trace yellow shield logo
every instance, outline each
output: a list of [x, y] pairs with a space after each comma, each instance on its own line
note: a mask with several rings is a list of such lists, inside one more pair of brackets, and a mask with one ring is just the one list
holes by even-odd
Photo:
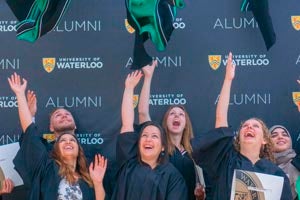
[[43, 66], [45, 70], [49, 73], [53, 71], [55, 67], [56, 59], [54, 58], [43, 58]]
[[217, 70], [219, 67], [221, 63], [221, 55], [210, 55], [209, 54], [208, 59], [210, 66], [213, 70]]
[[291, 16], [291, 22], [295, 30], [299, 31], [300, 29], [300, 16]]
[[55, 135], [52, 133], [45, 133], [44, 135], [43, 133], [43, 138], [47, 140], [49, 142], [56, 140], [55, 139]]
[[299, 107], [300, 105], [300, 92], [294, 92], [292, 93], [293, 99], [293, 101], [295, 105]]
[[125, 19], [125, 26], [127, 31], [132, 34], [133, 32], [134, 34], [135, 30], [129, 23], [127, 19]]
[[133, 105], [135, 109], [138, 104], [139, 99], [139, 95], [134, 95], [133, 98]]

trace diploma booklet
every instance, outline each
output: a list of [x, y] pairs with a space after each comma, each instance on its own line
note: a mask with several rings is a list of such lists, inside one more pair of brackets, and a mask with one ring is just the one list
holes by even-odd
[[23, 181], [17, 172], [14, 168], [13, 160], [16, 154], [20, 147], [19, 148], [19, 143], [10, 143], [12, 144], [4, 145], [0, 146], [0, 188], [2, 188], [2, 182], [5, 178], [9, 178], [13, 181], [15, 186], [18, 186], [23, 184]]
[[235, 170], [232, 183], [231, 200], [280, 200], [283, 186], [284, 178], [282, 177], [272, 175], [253, 172], [241, 170]]

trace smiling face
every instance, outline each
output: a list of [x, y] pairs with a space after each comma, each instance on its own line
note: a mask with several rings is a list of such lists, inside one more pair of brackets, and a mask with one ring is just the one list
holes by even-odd
[[239, 141], [241, 148], [249, 146], [256, 146], [260, 151], [260, 149], [266, 142], [264, 138], [266, 133], [264, 133], [263, 127], [261, 123], [258, 120], [254, 119], [249, 119], [243, 123], [240, 129], [239, 134]]
[[271, 133], [271, 138], [273, 142], [274, 146], [274, 151], [277, 153], [279, 153], [291, 148], [291, 138], [289, 134], [282, 128], [275, 128]]
[[157, 162], [161, 152], [165, 149], [164, 148], [162, 144], [161, 132], [160, 131], [156, 126], [150, 125], [149, 125], [142, 130], [139, 141], [139, 152], [141, 160], [146, 163], [150, 164], [154, 162]]
[[79, 146], [77, 141], [75, 137], [71, 134], [63, 134], [63, 135], [59, 137], [57, 143], [58, 143], [58, 147], [60, 154], [61, 157], [67, 159], [69, 158], [74, 159], [76, 160], [79, 152]]
[[167, 114], [167, 119], [166, 121], [168, 132], [172, 134], [181, 134], [182, 136], [185, 127], [186, 125], [186, 115], [184, 110], [179, 107], [174, 107], [170, 109]]
[[71, 113], [68, 110], [61, 108], [56, 110], [51, 114], [50, 121], [50, 131], [57, 133], [68, 131], [74, 131], [76, 128], [75, 122], [73, 117]]

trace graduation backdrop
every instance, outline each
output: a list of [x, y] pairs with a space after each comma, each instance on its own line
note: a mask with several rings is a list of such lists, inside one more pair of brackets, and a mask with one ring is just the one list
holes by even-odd
[[[300, 17], [300, 5], [298, 0], [284, 1], [269, 1], [270, 11], [278, 42], [267, 52], [262, 36], [251, 12], [245, 13], [240, 12], [240, 2], [232, 0], [185, 0], [185, 8], [178, 10], [174, 32], [165, 52], [157, 52], [149, 41], [146, 46], [149, 53], [158, 59], [158, 65], [152, 81], [150, 108], [152, 119], [159, 121], [169, 105], [182, 104], [186, 106], [191, 118], [195, 134], [198, 135], [214, 127], [215, 108], [223, 80], [228, 52], [232, 51], [237, 64], [236, 77], [232, 86], [231, 104], [229, 111], [229, 124], [238, 129], [240, 121], [255, 116], [263, 119], [269, 127], [275, 124], [281, 124], [287, 127], [296, 140], [300, 131], [299, 111], [293, 102], [292, 93], [300, 91], [300, 86], [296, 81], [300, 76], [300, 27], [292, 24], [292, 18]], [[115, 152], [115, 140], [120, 128], [120, 110], [125, 78], [131, 69], [134, 35], [128, 32], [125, 26], [126, 13], [124, 1], [96, 0], [73, 0], [56, 29], [40, 38], [34, 43], [17, 40], [15, 31], [16, 19], [12, 12], [4, 1], [0, 1], [0, 121], [0, 145], [16, 142], [21, 132], [18, 117], [16, 99], [7, 82], [7, 77], [16, 71], [29, 81], [28, 88], [36, 92], [38, 100], [38, 109], [35, 121], [41, 129], [48, 133], [49, 112], [57, 107], [64, 106], [73, 113], [77, 124], [77, 134], [89, 155], [99, 151], [113, 160]], [[220, 66], [210, 64], [208, 58], [212, 57], [220, 62]], [[47, 63], [55, 67], [51, 69], [43, 68]], [[135, 93], [139, 94], [140, 86]]]

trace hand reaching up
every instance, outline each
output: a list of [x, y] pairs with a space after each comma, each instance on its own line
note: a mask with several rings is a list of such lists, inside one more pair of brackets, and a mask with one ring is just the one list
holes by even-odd
[[37, 102], [36, 93], [35, 95], [34, 91], [28, 90], [27, 93], [27, 101], [28, 107], [30, 111], [32, 117], [35, 117], [35, 115], [37, 111]]
[[134, 89], [135, 87], [138, 83], [143, 75], [141, 72], [142, 71], [137, 70], [129, 74], [128, 75], [125, 82], [125, 88], [130, 89]]
[[96, 154], [93, 162], [90, 164], [89, 169], [90, 176], [92, 180], [95, 185], [98, 184], [102, 184], [103, 179], [106, 171], [107, 165], [107, 159], [103, 158], [105, 157], [100, 155], [101, 154]]
[[230, 52], [228, 56], [227, 62], [226, 69], [225, 79], [228, 80], [233, 80], [235, 75], [235, 70], [236, 66], [232, 58], [232, 53]]
[[21, 82], [21, 76], [16, 73], [14, 73], [9, 79], [8, 77], [8, 81], [10, 86], [12, 90], [16, 95], [21, 94], [25, 94], [26, 86], [27, 88], [27, 83], [26, 79], [23, 78]]
[[142, 68], [142, 70], [144, 74], [145, 78], [148, 77], [152, 77], [156, 66], [157, 66], [157, 60], [153, 60], [151, 65], [147, 65]]

